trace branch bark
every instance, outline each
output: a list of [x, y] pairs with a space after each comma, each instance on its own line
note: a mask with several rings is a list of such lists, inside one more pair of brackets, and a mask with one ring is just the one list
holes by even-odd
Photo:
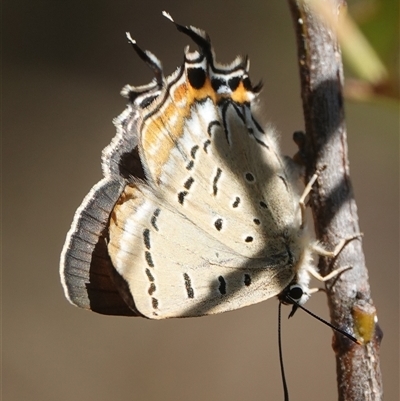
[[[343, 80], [343, 71], [340, 48], [331, 22], [337, 21], [344, 5], [341, 0], [326, 0], [302, 1], [288, 0], [294, 22], [297, 40], [303, 106], [306, 134], [297, 133], [294, 138], [299, 147], [299, 155], [306, 169], [306, 176], [308, 180], [316, 170], [326, 166], [314, 186], [310, 201], [313, 213], [316, 236], [323, 244], [331, 244], [333, 248], [342, 238], [349, 238], [360, 232], [356, 205], [350, 180], [346, 130], [342, 92]], [[336, 357], [338, 393], [340, 401], [381, 400], [383, 396], [382, 383], [379, 361], [379, 350], [382, 337], [382, 332], [377, 323], [376, 310], [372, 300], [361, 239], [357, 239], [348, 243], [343, 250], [334, 261], [336, 267], [352, 266], [352, 269], [341, 275], [340, 279], [328, 281], [326, 287], [331, 320], [334, 325], [355, 335], [364, 345], [354, 344], [339, 333], [333, 332], [333, 347]], [[320, 257], [319, 268], [322, 275], [326, 275], [333, 267], [332, 260]], [[321, 7], [325, 14], [318, 11], [315, 6]], [[330, 18], [323, 18], [328, 11]]]

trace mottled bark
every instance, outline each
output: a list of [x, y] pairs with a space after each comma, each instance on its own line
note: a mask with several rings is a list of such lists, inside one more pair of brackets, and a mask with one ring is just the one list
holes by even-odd
[[[333, 24], [344, 10], [344, 4], [338, 0], [324, 0], [302, 1], [288, 0], [294, 22], [298, 48], [298, 58], [301, 81], [301, 92], [305, 122], [305, 134], [295, 133], [295, 140], [299, 146], [299, 157], [305, 166], [307, 179], [316, 171], [326, 165], [313, 188], [310, 198], [316, 235], [321, 242], [331, 249], [343, 238], [350, 238], [359, 232], [357, 209], [350, 178], [343, 96], [343, 74], [341, 53]], [[352, 269], [345, 272], [337, 279], [326, 282], [326, 288], [332, 323], [357, 337], [364, 345], [355, 344], [339, 333], [333, 332], [333, 347], [336, 357], [338, 392], [340, 401], [383, 400], [382, 382], [379, 361], [379, 350], [382, 333], [377, 323], [376, 312], [372, 299], [362, 246], [362, 238], [349, 242], [333, 261], [322, 257], [319, 262], [320, 274], [325, 275], [335, 267], [352, 266]], [[327, 22], [326, 13], [331, 14]]]

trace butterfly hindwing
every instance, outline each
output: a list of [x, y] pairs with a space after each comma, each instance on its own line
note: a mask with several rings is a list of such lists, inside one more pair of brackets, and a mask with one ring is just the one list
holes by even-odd
[[133, 316], [138, 314], [130, 308], [121, 296], [118, 287], [112, 279], [112, 273], [114, 267], [110, 259], [107, 247], [107, 228], [111, 211], [123, 190], [124, 184], [118, 181], [105, 178], [93, 187], [76, 212], [74, 220], [68, 235], [61, 255], [60, 268], [60, 274], [66, 297], [72, 303], [82, 308], [91, 310], [103, 314]]
[[115, 268], [127, 283], [132, 294], [134, 303], [139, 312], [150, 318], [185, 317], [219, 313], [252, 304], [276, 295], [290, 278], [292, 274], [291, 270], [264, 258], [248, 258], [235, 252], [214, 238], [156, 196], [143, 184], [132, 185], [125, 188], [124, 192], [114, 209], [110, 224], [110, 237], [109, 252]]

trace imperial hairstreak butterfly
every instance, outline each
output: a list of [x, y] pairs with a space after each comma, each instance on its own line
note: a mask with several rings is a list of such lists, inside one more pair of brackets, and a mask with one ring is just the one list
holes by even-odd
[[198, 316], [219, 313], [254, 304], [284, 293], [294, 287], [301, 289], [297, 302], [304, 303], [309, 297], [309, 273], [315, 272], [311, 263], [313, 253], [334, 254], [322, 250], [310, 238], [304, 222], [304, 199], [297, 190], [297, 176], [287, 159], [281, 156], [274, 131], [260, 126], [252, 112], [262, 85], [253, 86], [248, 76], [249, 64], [248, 59], [238, 57], [228, 66], [216, 62], [208, 35], [200, 29], [175, 24], [178, 30], [189, 36], [199, 47], [198, 51], [185, 50], [183, 64], [172, 75], [165, 77], [159, 60], [151, 52], [141, 50], [133, 39], [128, 38], [141, 58], [154, 70], [155, 78], [150, 84], [138, 87], [126, 86], [121, 93], [129, 99], [127, 109], [114, 121], [118, 132], [102, 155], [103, 179], [93, 187], [76, 212], [61, 255], [60, 274], [66, 296], [72, 304], [103, 314], [137, 316], [155, 319]]

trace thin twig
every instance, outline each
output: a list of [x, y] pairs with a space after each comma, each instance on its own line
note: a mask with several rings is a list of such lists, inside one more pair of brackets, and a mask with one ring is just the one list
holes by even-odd
[[[318, 178], [310, 198], [317, 238], [324, 244], [333, 248], [342, 238], [350, 238], [359, 232], [357, 209], [350, 180], [347, 141], [342, 92], [343, 80], [343, 73], [340, 49], [332, 23], [341, 14], [343, 3], [339, 0], [327, 0], [301, 1], [289, 0], [297, 38], [302, 98], [305, 122], [306, 134], [296, 134], [295, 140], [299, 146], [299, 156], [306, 168], [306, 177], [310, 177], [322, 166], [327, 166]], [[352, 266], [352, 269], [343, 274], [333, 285], [331, 281], [326, 282], [326, 290], [332, 324], [355, 335], [364, 345], [357, 345], [338, 333], [333, 333], [333, 346], [336, 356], [339, 401], [383, 400], [382, 382], [379, 361], [379, 350], [382, 333], [377, 323], [376, 312], [371, 296], [361, 239], [350, 241], [333, 262], [327, 258], [320, 258], [319, 268], [322, 275], [326, 275], [335, 266]], [[329, 22], [323, 16], [327, 11], [332, 18]]]

